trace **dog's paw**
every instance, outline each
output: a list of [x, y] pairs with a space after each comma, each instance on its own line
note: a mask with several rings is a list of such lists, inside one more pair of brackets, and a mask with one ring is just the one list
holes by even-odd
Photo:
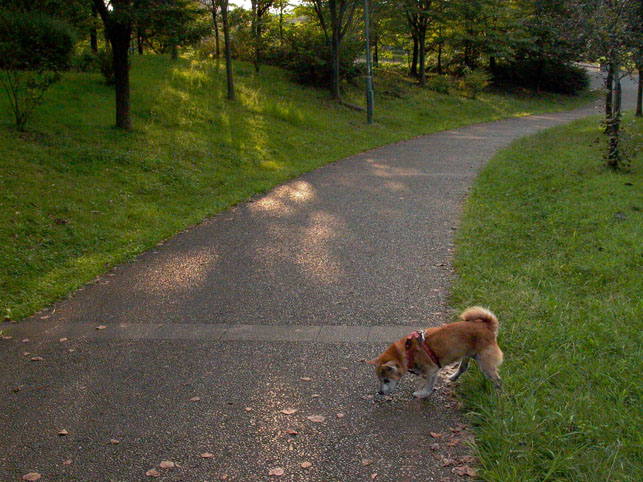
[[424, 390], [418, 390], [413, 393], [413, 395], [415, 398], [422, 399], [427, 397], [431, 395], [431, 392], [428, 392]]

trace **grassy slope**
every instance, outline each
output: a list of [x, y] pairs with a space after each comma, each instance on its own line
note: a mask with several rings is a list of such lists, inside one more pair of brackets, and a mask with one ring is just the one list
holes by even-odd
[[[182, 59], [174, 63], [163, 57], [149, 56], [132, 58], [132, 104], [135, 133], [125, 134], [113, 129], [113, 90], [103, 84], [99, 74], [70, 73], [48, 93], [46, 103], [38, 110], [27, 134], [18, 134], [10, 129], [11, 120], [4, 96], [0, 96], [0, 314], [18, 320], [92, 279], [95, 275], [220, 210], [304, 172], [359, 151], [425, 133], [503, 117], [571, 108], [588, 100], [552, 96], [539, 98], [486, 95], [475, 101], [453, 95], [444, 97], [416, 87], [390, 73], [376, 88], [397, 93], [377, 96], [375, 127], [365, 125], [364, 114], [329, 103], [326, 92], [294, 86], [280, 70], [265, 67], [257, 78], [248, 64], [236, 64], [237, 103], [224, 101], [224, 64], [197, 62]], [[360, 100], [360, 91], [348, 96]]]
[[[638, 481], [643, 479], [642, 396], [643, 322], [643, 158], [640, 151], [630, 173], [618, 174], [602, 169], [597, 118], [554, 129], [519, 141], [497, 155], [483, 171], [467, 203], [457, 243], [456, 266], [460, 277], [454, 288], [453, 303], [459, 308], [474, 303], [484, 303], [496, 311], [501, 322], [499, 341], [506, 357], [502, 370], [506, 392], [497, 397], [478, 375], [465, 379], [461, 390], [476, 426], [484, 479], [491, 481]], [[639, 147], [643, 136], [643, 121], [639, 120], [631, 130], [638, 133]]]

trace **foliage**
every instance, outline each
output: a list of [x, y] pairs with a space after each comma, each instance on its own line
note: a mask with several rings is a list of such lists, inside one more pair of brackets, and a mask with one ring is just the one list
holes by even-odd
[[532, 60], [525, 60], [506, 63], [497, 64], [493, 74], [494, 83], [501, 85], [508, 85], [571, 95], [577, 95], [589, 87], [589, 77], [584, 69], [573, 65], [550, 62], [544, 63]]
[[113, 63], [113, 56], [111, 50], [100, 50], [96, 56], [99, 69], [105, 80], [106, 85], [115, 85], [115, 79]]
[[97, 53], [95, 53], [89, 49], [83, 49], [82, 51], [72, 56], [71, 61], [71, 66], [74, 70], [82, 72], [89, 72], [97, 70], [100, 70], [99, 65], [99, 58]]
[[42, 104], [45, 92], [54, 83], [60, 79], [58, 71], [68, 67], [74, 42], [74, 36], [68, 25], [63, 22], [35, 12], [0, 10], [0, 80], [7, 94], [17, 128], [23, 130], [36, 107]]
[[463, 75], [459, 82], [460, 89], [469, 97], [475, 99], [489, 84], [491, 77], [489, 73], [482, 69], [471, 70], [467, 68], [465, 68]]
[[[486, 383], [480, 374], [463, 379], [459, 390], [475, 429], [481, 479], [491, 482], [604, 481], [639, 482], [643, 470], [640, 441], [642, 386], [640, 382], [643, 336], [640, 321], [643, 317], [640, 241], [643, 234], [643, 213], [640, 194], [643, 183], [643, 156], [639, 153], [630, 173], [614, 173], [601, 167], [602, 147], [594, 141], [599, 134], [596, 118], [590, 118], [518, 141], [499, 153], [482, 172], [465, 207], [461, 228], [456, 241], [456, 269], [458, 273], [451, 302], [456, 310], [481, 302], [495, 311], [500, 321], [499, 343], [506, 356], [502, 369], [504, 393], [498, 394], [486, 389]], [[639, 120], [634, 129], [643, 135], [643, 123]]]
[[448, 94], [451, 86], [451, 82], [448, 76], [440, 75], [435, 76], [430, 78], [427, 84], [428, 88], [433, 91], [442, 94]]
[[[130, 133], [113, 129], [113, 90], [99, 82], [100, 74], [69, 72], [52, 89], [51, 101], [42, 105], [40, 115], [33, 119], [34, 132], [18, 136], [0, 128], [0, 313], [18, 320], [91, 280], [96, 275], [146, 249], [186, 227], [303, 172], [368, 149], [419, 135], [514, 115], [572, 108], [590, 100], [546, 95], [530, 98], [484, 93], [479, 100], [465, 101], [456, 95], [445, 96], [413, 86], [413, 80], [397, 72], [375, 72], [377, 98], [374, 125], [368, 126], [362, 114], [328, 102], [326, 93], [291, 83], [287, 72], [267, 66], [260, 76], [252, 75], [253, 65], [236, 61], [238, 100], [232, 104], [225, 99], [226, 74], [224, 62], [190, 60], [183, 57], [172, 63], [164, 56], [132, 56], [132, 116], [137, 128]], [[355, 88], [347, 85], [343, 95], [352, 103], [364, 105], [363, 83]], [[6, 99], [0, 98], [0, 124], [9, 120]], [[383, 95], [395, 89], [396, 96]]]

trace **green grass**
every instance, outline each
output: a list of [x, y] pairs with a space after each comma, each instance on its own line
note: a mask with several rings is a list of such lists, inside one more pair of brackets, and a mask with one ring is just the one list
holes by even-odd
[[[132, 57], [132, 112], [135, 131], [127, 134], [114, 129], [113, 90], [103, 84], [100, 74], [69, 73], [47, 93], [45, 105], [38, 109], [27, 133], [18, 133], [11, 128], [12, 121], [5, 96], [0, 94], [0, 315], [18, 320], [74, 290], [112, 266], [126, 260], [192, 224], [297, 175], [359, 151], [430, 132], [510, 116], [572, 108], [589, 101], [589, 97], [483, 95], [475, 101], [456, 95], [444, 96], [421, 90], [394, 72], [376, 72], [376, 89], [384, 94], [376, 96], [375, 126], [366, 126], [364, 114], [330, 103], [326, 92], [297, 86], [280, 70], [266, 67], [255, 77], [251, 64], [235, 64], [237, 102], [225, 101], [225, 64], [212, 61], [196, 62], [185, 57], [174, 63], [161, 56]], [[357, 89], [347, 92], [347, 100], [362, 103], [362, 91]]]
[[[496, 395], [479, 374], [464, 379], [460, 391], [476, 431], [482, 478], [489, 481], [569, 481], [606, 482], [643, 481], [643, 415], [641, 398], [643, 385], [643, 154], [634, 159], [629, 173], [614, 173], [602, 167], [602, 149], [606, 142], [594, 117], [550, 130], [516, 142], [498, 154], [482, 172], [466, 204], [456, 250], [456, 267], [459, 277], [454, 286], [452, 304], [459, 309], [471, 304], [485, 304], [495, 311], [500, 321], [499, 343], [506, 356], [501, 371], [504, 382], [504, 393]], [[630, 119], [630, 132], [638, 134], [639, 148], [643, 134], [643, 121]]]

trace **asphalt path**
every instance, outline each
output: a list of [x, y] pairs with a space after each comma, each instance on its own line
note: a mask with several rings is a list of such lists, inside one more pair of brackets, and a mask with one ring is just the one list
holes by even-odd
[[[390, 400], [375, 395], [376, 383], [372, 368], [363, 362], [415, 327], [441, 324], [453, 318], [445, 302], [452, 279], [451, 257], [462, 201], [481, 167], [499, 149], [518, 138], [595, 113], [599, 107], [589, 106], [574, 111], [503, 120], [429, 135], [362, 153], [313, 171], [189, 229], [20, 324], [0, 326], [12, 338], [0, 341], [0, 480], [18, 480], [30, 471], [42, 474], [42, 480], [149, 480], [146, 472], [154, 468], [163, 480], [271, 480], [270, 469], [284, 470], [278, 480], [349, 481], [454, 481], [468, 478], [457, 474], [474, 465], [467, 444], [471, 439], [448, 383], [441, 378], [433, 397], [419, 402], [410, 396], [418, 381], [407, 378]], [[625, 105], [633, 107], [634, 83], [625, 83]], [[163, 460], [175, 463], [173, 468], [158, 467]]]

